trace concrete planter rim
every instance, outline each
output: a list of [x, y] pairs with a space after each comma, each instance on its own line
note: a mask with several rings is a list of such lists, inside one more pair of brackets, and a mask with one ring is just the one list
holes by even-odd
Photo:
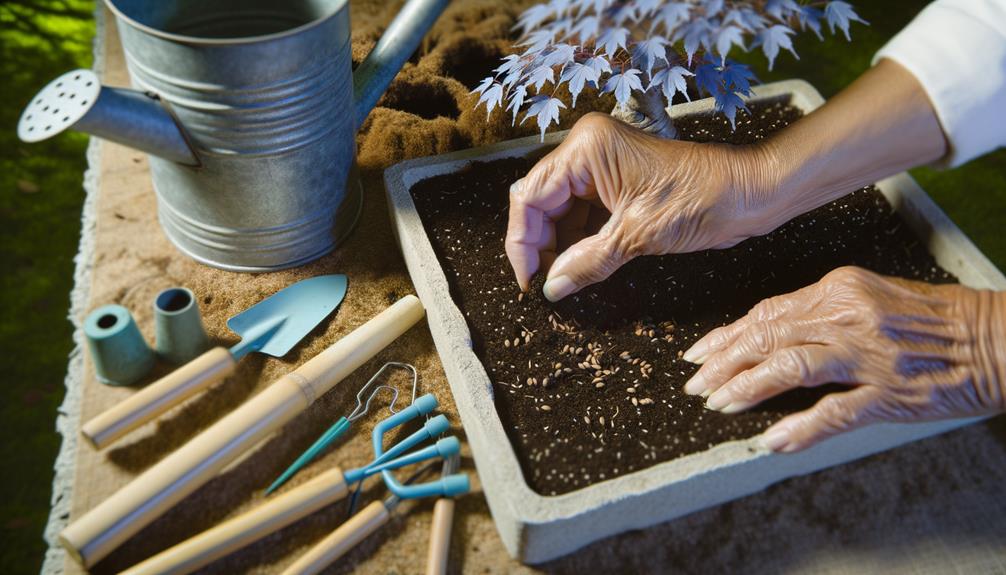
[[[493, 389], [486, 371], [472, 349], [471, 335], [464, 317], [451, 298], [447, 280], [421, 223], [409, 190], [416, 182], [437, 175], [453, 172], [473, 162], [523, 156], [559, 144], [568, 132], [546, 134], [543, 143], [537, 135], [452, 153], [399, 162], [384, 173], [393, 225], [417, 292], [427, 308], [430, 326], [466, 431], [490, 508], [508, 550], [520, 560], [535, 563], [555, 558], [602, 537], [628, 529], [644, 527], [754, 492], [785, 478], [821, 469], [984, 419], [977, 418], [916, 424], [879, 424], [840, 436], [798, 455], [775, 455], [760, 447], [758, 437], [721, 443], [711, 448], [593, 484], [562, 495], [546, 496], [533, 491], [527, 484], [513, 448], [493, 404]], [[963, 284], [978, 288], [1006, 289], [1006, 278], [904, 172], [876, 184], [928, 246], [942, 266], [959, 277]], [[750, 477], [741, 489], [724, 497], [709, 496], [708, 505], [678, 504], [681, 513], [618, 518], [621, 525], [567, 543], [558, 531], [581, 517], [595, 520], [608, 508], [629, 507], [632, 499], [654, 498], [675, 485], [708, 481], [714, 490], [721, 481], [722, 473], [746, 468], [777, 468], [782, 471], [765, 474], [765, 481]], [[752, 101], [789, 97], [793, 105], [809, 112], [825, 102], [818, 92], [804, 80], [789, 80], [756, 87]], [[674, 106], [670, 111], [674, 119], [713, 111], [711, 98]], [[537, 546], [532, 539], [545, 532], [554, 533]]]

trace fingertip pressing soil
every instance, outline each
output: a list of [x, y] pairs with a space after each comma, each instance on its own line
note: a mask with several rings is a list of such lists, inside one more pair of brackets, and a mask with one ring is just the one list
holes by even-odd
[[[534, 157], [473, 164], [461, 172], [422, 180], [412, 188], [413, 198], [456, 301], [468, 322], [476, 352], [493, 383], [496, 407], [532, 489], [545, 495], [557, 495], [731, 441], [755, 436], [785, 415], [804, 409], [837, 386], [794, 390], [741, 415], [725, 415], [705, 409], [702, 399], [685, 395], [681, 388], [698, 367], [681, 359], [682, 352], [708, 331], [736, 320], [762, 299], [803, 288], [839, 266], [856, 265], [889, 275], [934, 282], [954, 282], [955, 278], [941, 269], [876, 188], [866, 188], [799, 217], [767, 236], [748, 240], [731, 249], [680, 255], [639, 258], [622, 267], [611, 278], [554, 304], [541, 295], [543, 277], [537, 276], [529, 293], [520, 294], [504, 251], [509, 186], [533, 167]], [[742, 143], [754, 141], [800, 117], [801, 112], [784, 101], [750, 105], [752, 116], [739, 118], [735, 134], [721, 117], [699, 116], [678, 121], [682, 139]]]

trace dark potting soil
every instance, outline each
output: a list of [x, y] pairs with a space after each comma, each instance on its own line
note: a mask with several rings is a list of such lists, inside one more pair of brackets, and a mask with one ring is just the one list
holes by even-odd
[[[797, 218], [765, 237], [752, 238], [728, 250], [639, 258], [626, 265], [607, 280], [553, 305], [542, 297], [540, 273], [528, 294], [521, 295], [504, 252], [509, 185], [530, 170], [534, 159], [509, 159], [475, 164], [462, 171], [421, 181], [412, 188], [414, 201], [450, 285], [452, 297], [466, 317], [476, 351], [493, 383], [496, 406], [531, 488], [545, 495], [560, 494], [730, 441], [755, 436], [785, 415], [806, 408], [837, 386], [791, 391], [744, 414], [726, 415], [704, 409], [702, 399], [685, 395], [681, 387], [698, 368], [680, 358], [681, 353], [708, 331], [739, 318], [760, 300], [807, 286], [838, 266], [856, 265], [885, 274], [933, 282], [953, 282], [955, 278], [937, 266], [930, 254], [875, 188], [863, 189]], [[741, 143], [754, 141], [800, 117], [801, 112], [784, 101], [750, 105], [753, 116], [740, 118], [735, 134], [723, 118], [703, 116], [677, 122], [684, 139]]]

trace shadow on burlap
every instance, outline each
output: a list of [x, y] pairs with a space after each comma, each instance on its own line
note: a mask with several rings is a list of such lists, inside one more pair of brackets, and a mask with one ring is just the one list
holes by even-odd
[[[165, 287], [184, 284], [196, 293], [210, 336], [225, 346], [235, 341], [224, 320], [292, 282], [319, 274], [344, 273], [350, 277], [348, 295], [335, 316], [324, 322], [283, 360], [254, 355], [242, 360], [237, 375], [100, 453], [81, 443], [77, 457], [72, 512], [75, 518], [280, 376], [311, 357], [413, 289], [391, 232], [380, 170], [402, 159], [440, 153], [536, 133], [535, 126], [511, 126], [509, 116], [497, 111], [489, 119], [470, 91], [508, 49], [513, 19], [529, 2], [455, 1], [366, 122], [358, 139], [365, 205], [356, 231], [333, 254], [298, 269], [268, 274], [235, 274], [198, 265], [173, 249], [160, 231], [145, 156], [112, 144], [103, 145], [90, 309], [113, 301], [130, 308], [148, 339], [152, 340], [151, 297]], [[1006, 422], [1001, 418], [840, 467], [787, 481], [761, 493], [666, 524], [604, 540], [539, 569], [553, 573], [633, 572], [859, 573], [873, 571], [926, 573], [961, 572], [1006, 572], [1002, 534], [1006, 532]], [[262, 502], [262, 490], [336, 418], [354, 409], [356, 390], [387, 360], [410, 362], [420, 371], [420, 393], [434, 392], [455, 426], [459, 420], [425, 320], [339, 385], [299, 417], [130, 540], [92, 570], [96, 573], [113, 573]], [[432, 501], [401, 504], [390, 523], [331, 567], [331, 573], [420, 573], [425, 562]], [[276, 573], [345, 519], [346, 506], [338, 503], [205, 568], [206, 573]], [[510, 573], [535, 571], [510, 559], [496, 533], [476, 477], [472, 494], [459, 499], [451, 555], [453, 573]], [[377, 417], [361, 419], [346, 439], [283, 487], [288, 490], [335, 464], [349, 469], [371, 458], [369, 434]], [[353, 2], [353, 61], [360, 62], [401, 3]], [[130, 394], [130, 390], [100, 386], [85, 363], [82, 422]], [[115, 86], [128, 84], [115, 30], [108, 19], [106, 80]], [[611, 99], [581, 96], [576, 112], [563, 111], [564, 128], [587, 110], [611, 108]], [[372, 481], [362, 495], [363, 503], [384, 496], [383, 485]], [[468, 451], [462, 467], [474, 473]]]

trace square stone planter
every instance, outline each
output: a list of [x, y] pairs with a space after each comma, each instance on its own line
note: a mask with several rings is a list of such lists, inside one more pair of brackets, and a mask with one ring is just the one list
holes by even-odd
[[[451, 299], [448, 285], [409, 193], [419, 180], [460, 170], [472, 162], [524, 156], [546, 146], [558, 145], [566, 133], [553, 133], [542, 144], [537, 137], [509, 141], [490, 146], [399, 163], [386, 171], [385, 180], [394, 227], [417, 293], [426, 306], [429, 324], [473, 452], [478, 473], [496, 525], [510, 554], [527, 563], [540, 563], [568, 553], [597, 539], [628, 530], [642, 528], [756, 492], [777, 481], [843, 463], [971, 423], [977, 419], [911, 424], [878, 424], [837, 437], [804, 452], [792, 455], [773, 455], [760, 447], [756, 439], [734, 441], [558, 496], [544, 496], [532, 491], [524, 480], [520, 465], [494, 406], [492, 385], [482, 364], [472, 349], [471, 336], [462, 314]], [[1006, 289], [1006, 279], [907, 174], [899, 174], [876, 185], [924, 242], [941, 266], [956, 275], [963, 284], [978, 288]], [[819, 93], [805, 81], [793, 80], [758, 87], [755, 100], [789, 96], [792, 104], [807, 113], [824, 103]], [[713, 113], [713, 102], [709, 99], [673, 107], [674, 117]]]

